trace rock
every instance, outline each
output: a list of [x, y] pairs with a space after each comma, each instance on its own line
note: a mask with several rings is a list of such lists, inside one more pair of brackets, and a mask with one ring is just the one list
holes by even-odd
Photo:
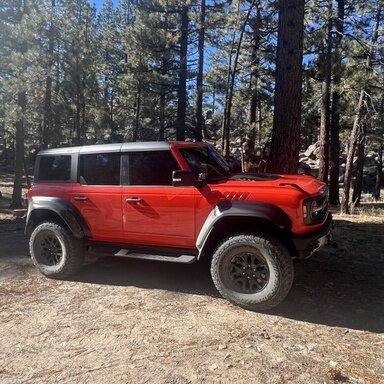
[[304, 153], [304, 157], [305, 156], [311, 159], [316, 159], [316, 155], [315, 152], [318, 146], [318, 143], [316, 143], [311, 145], [310, 145]]
[[313, 351], [315, 349], [315, 345], [313, 344], [308, 344], [307, 347], [308, 351]]
[[331, 367], [332, 368], [336, 368], [337, 364], [337, 362], [331, 360], [329, 363], [329, 364]]
[[266, 330], [262, 330], [264, 331], [259, 335], [265, 339], [270, 339], [270, 337], [267, 331]]
[[209, 369], [213, 371], [217, 369], [218, 367], [218, 365], [217, 364], [213, 364], [209, 366]]
[[222, 350], [227, 349], [227, 345], [219, 345], [218, 348], [220, 350]]

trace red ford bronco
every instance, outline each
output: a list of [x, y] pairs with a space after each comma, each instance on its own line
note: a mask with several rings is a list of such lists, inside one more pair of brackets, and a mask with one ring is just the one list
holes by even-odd
[[289, 292], [293, 279], [293, 258], [305, 258], [328, 242], [331, 233], [332, 219], [327, 207], [328, 201], [326, 185], [313, 177], [304, 175], [251, 174], [245, 173], [233, 174], [230, 168], [214, 147], [206, 143], [172, 142], [145, 142], [139, 143], [110, 144], [45, 150], [37, 155], [34, 184], [27, 193], [28, 203], [26, 234], [30, 239], [30, 252], [34, 263], [44, 275], [54, 278], [65, 278], [77, 272], [87, 258], [112, 255], [129, 258], [157, 260], [166, 262], [191, 263], [200, 260], [209, 260], [213, 282], [222, 296], [243, 307], [259, 310], [272, 308], [281, 302]]

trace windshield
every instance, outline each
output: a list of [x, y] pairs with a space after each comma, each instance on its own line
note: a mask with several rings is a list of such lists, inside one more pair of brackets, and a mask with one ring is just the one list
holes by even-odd
[[191, 169], [195, 174], [197, 176], [202, 173], [206, 174], [207, 179], [212, 179], [224, 177], [228, 176], [230, 173], [230, 168], [226, 161], [222, 157], [212, 146], [206, 146], [208, 147], [185, 148], [179, 149], [182, 155], [188, 164]]

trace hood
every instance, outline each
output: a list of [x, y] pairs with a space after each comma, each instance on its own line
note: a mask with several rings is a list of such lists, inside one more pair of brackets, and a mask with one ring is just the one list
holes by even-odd
[[240, 173], [229, 176], [230, 177], [224, 181], [227, 186], [252, 187], [250, 186], [261, 187], [267, 187], [294, 188], [309, 196], [313, 196], [321, 194], [325, 192], [327, 188], [326, 184], [312, 176], [295, 174], [270, 174], [266, 173], [262, 174], [248, 173]]

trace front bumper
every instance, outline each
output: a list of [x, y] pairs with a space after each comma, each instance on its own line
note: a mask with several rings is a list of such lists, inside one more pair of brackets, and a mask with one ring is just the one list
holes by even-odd
[[292, 240], [296, 248], [298, 255], [299, 259], [304, 259], [309, 257], [316, 251], [326, 245], [330, 243], [332, 239], [333, 222], [331, 213], [328, 213], [327, 217], [324, 223], [321, 228], [307, 234], [298, 236], [294, 236]]

